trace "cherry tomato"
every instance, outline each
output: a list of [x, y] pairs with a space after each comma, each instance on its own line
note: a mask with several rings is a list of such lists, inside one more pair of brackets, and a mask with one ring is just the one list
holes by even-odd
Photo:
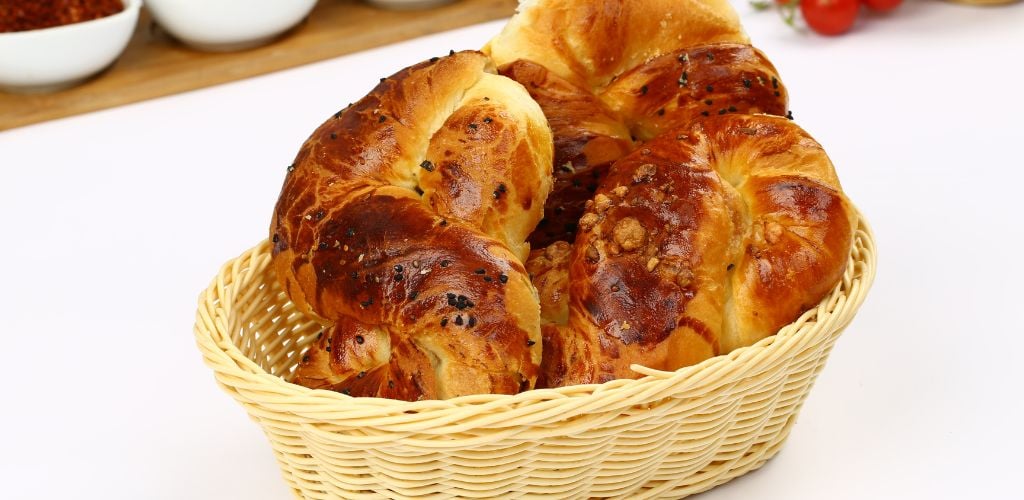
[[863, 0], [864, 4], [871, 9], [876, 11], [885, 12], [893, 10], [901, 4], [903, 0]]
[[801, 0], [800, 9], [808, 26], [817, 32], [824, 35], [836, 35], [844, 33], [853, 26], [860, 6], [858, 0]]

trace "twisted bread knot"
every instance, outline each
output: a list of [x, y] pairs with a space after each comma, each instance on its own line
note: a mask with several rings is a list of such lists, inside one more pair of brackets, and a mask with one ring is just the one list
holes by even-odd
[[303, 145], [285, 182], [271, 224], [275, 268], [297, 308], [321, 319], [328, 327], [297, 370], [295, 381], [307, 387], [332, 389], [359, 396], [377, 396], [408, 400], [445, 398], [474, 393], [513, 393], [534, 387], [541, 354], [538, 298], [522, 264], [530, 248], [524, 241], [537, 223], [551, 185], [552, 140], [542, 112], [518, 83], [494, 74], [486, 57], [477, 52], [462, 52], [408, 68], [383, 81], [366, 97], [322, 124]]
[[555, 145], [555, 187], [546, 204], [544, 221], [529, 239], [537, 248], [527, 265], [541, 294], [544, 335], [543, 367], [539, 386], [557, 386], [635, 376], [631, 363], [670, 371], [752, 343], [773, 333], [821, 300], [842, 275], [852, 240], [853, 212], [842, 193], [831, 163], [815, 140], [786, 119], [767, 115], [787, 115], [788, 95], [774, 67], [761, 52], [749, 45], [732, 8], [723, 0], [537, 0], [524, 2], [503, 31], [484, 48], [505, 75], [522, 83], [543, 109], [553, 130]]

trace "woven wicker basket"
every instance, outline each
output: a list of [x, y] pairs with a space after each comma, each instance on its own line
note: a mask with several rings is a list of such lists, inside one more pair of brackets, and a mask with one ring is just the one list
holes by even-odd
[[442, 401], [406, 402], [372, 398], [353, 398], [337, 393], [306, 388], [285, 382], [321, 327], [294, 310], [272, 273], [270, 247], [266, 241], [228, 263], [201, 297], [195, 331], [199, 347], [221, 386], [242, 404], [267, 433], [287, 482], [299, 498], [491, 498], [566, 497], [677, 498], [703, 491], [755, 469], [778, 452], [832, 346], [863, 301], [876, 271], [873, 237], [862, 218], [843, 280], [822, 303], [776, 334], [752, 346], [671, 373], [636, 367], [645, 377], [602, 384], [528, 391], [517, 395], [477, 395]]

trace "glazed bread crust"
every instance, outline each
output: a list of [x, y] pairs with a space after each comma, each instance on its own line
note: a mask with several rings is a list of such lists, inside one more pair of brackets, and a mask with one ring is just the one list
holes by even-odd
[[524, 241], [540, 219], [543, 204], [551, 186], [552, 139], [544, 115], [519, 84], [495, 74], [486, 57], [477, 52], [464, 52], [409, 67], [382, 81], [368, 96], [324, 122], [303, 145], [285, 182], [271, 224], [274, 266], [289, 296], [299, 309], [321, 319], [327, 326], [319, 341], [308, 351], [293, 380], [308, 387], [332, 389], [358, 396], [378, 396], [408, 400], [448, 398], [473, 393], [514, 393], [534, 386], [540, 361], [539, 307], [536, 294], [522, 263], [530, 249]]

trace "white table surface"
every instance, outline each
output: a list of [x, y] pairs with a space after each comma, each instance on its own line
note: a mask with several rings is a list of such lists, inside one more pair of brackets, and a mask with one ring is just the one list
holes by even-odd
[[[488, 23], [245, 81], [0, 133], [0, 211], [2, 215], [0, 329], [6, 371], [0, 420], [0, 498], [288, 499], [265, 436], [234, 401], [217, 388], [194, 343], [192, 329], [197, 296], [223, 262], [263, 238], [286, 169], [304, 138], [325, 118], [372, 87], [379, 77], [432, 55], [481, 45], [502, 23]], [[738, 1], [749, 34], [776, 64], [790, 90], [796, 119], [827, 147], [849, 195], [874, 223], [880, 252], [879, 278], [859, 315], [837, 345], [782, 453], [762, 469], [701, 497], [705, 499], [1020, 498], [1024, 380], [1024, 287], [1022, 200], [1024, 129], [1024, 4], [1006, 8], [970, 8], [932, 1], [911, 2], [891, 16], [872, 16], [846, 37], [826, 38], [796, 34], [770, 13], [757, 13]]]

